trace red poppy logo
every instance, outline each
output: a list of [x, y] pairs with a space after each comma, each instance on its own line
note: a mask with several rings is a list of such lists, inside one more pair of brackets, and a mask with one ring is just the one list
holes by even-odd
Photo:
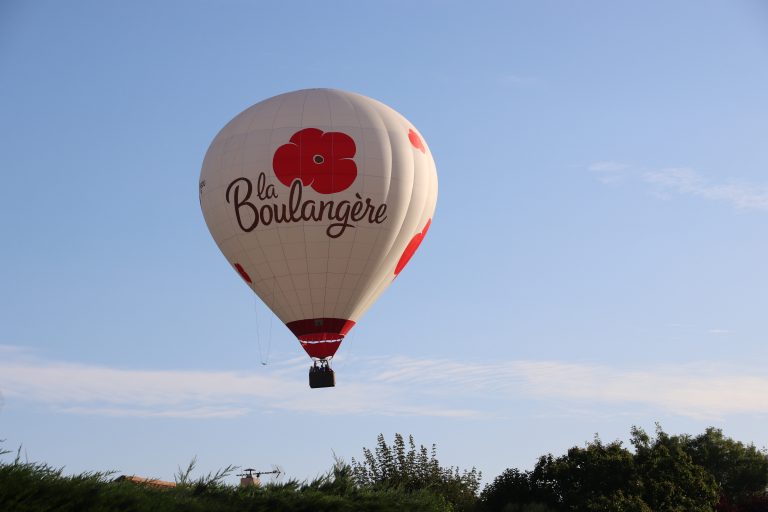
[[423, 230], [415, 235], [410, 241], [406, 247], [397, 264], [394, 273], [396, 277], [407, 264], [420, 245], [426, 234], [431, 224], [431, 217], [427, 222]]
[[413, 129], [409, 129], [408, 138], [412, 145], [423, 153], [426, 154], [426, 149], [421, 138]]
[[284, 185], [289, 186], [297, 179], [301, 180], [302, 185], [310, 187], [322, 194], [331, 194], [345, 190], [353, 183], [357, 176], [357, 167], [352, 159], [357, 151], [354, 140], [343, 132], [324, 132], [316, 128], [307, 128], [297, 132], [290, 138], [290, 142], [279, 147], [273, 156], [273, 168], [276, 176]]

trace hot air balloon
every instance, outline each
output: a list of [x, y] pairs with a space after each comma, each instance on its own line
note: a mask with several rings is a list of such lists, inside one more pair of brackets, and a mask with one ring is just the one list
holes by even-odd
[[257, 103], [236, 116], [217, 134], [206, 153], [199, 180], [200, 205], [210, 233], [228, 262], [250, 288], [291, 331], [314, 362], [310, 369], [310, 387], [334, 387], [336, 377], [328, 364], [351, 328], [408, 263], [429, 229], [437, 200], [437, 175], [433, 157], [423, 137], [407, 119], [385, 104], [358, 94], [331, 89], [307, 89], [282, 94]]

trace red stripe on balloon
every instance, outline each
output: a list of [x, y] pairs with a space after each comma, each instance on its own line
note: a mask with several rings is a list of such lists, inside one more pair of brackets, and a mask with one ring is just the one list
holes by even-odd
[[302, 340], [309, 341], [313, 341], [335, 339], [342, 339], [355, 324], [355, 322], [347, 319], [331, 318], [321, 318], [305, 319], [290, 322], [286, 324], [296, 337]]
[[344, 337], [355, 324], [352, 320], [324, 317], [299, 320], [287, 323], [287, 326], [299, 340], [310, 357], [323, 359], [331, 357], [336, 353]]
[[339, 341], [332, 341], [311, 343], [301, 342], [302, 346], [310, 357], [324, 359], [334, 356], [342, 341], [338, 340]]

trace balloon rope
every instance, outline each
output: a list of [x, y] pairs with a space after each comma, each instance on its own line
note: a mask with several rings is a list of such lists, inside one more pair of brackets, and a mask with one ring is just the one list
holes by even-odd
[[267, 363], [268, 365], [269, 361], [271, 355], [272, 335], [272, 329], [273, 319], [274, 321], [273, 315], [270, 315], [269, 329], [268, 336], [267, 358]]
[[254, 293], [254, 308], [256, 328], [256, 338], [259, 360], [262, 365], [265, 365], [264, 359], [262, 351], [260, 330], [259, 315], [258, 301], [258, 297]]
[[[270, 316], [267, 345], [267, 359], [266, 363], [262, 363], [265, 365], [269, 364], [269, 359], [271, 355], [272, 335], [272, 328], [274, 317], [274, 312]], [[273, 282], [271, 303], [275, 304], [274, 303], [275, 287], [275, 280], [273, 277]]]
[[[256, 294], [254, 294], [254, 308], [256, 319], [256, 337], [259, 360], [262, 366], [266, 366], [270, 363], [272, 339], [272, 327], [274, 314], [269, 314], [269, 325], [267, 333], [266, 346], [266, 352], [262, 346], [262, 337], [261, 328], [259, 320], [259, 306], [260, 300]], [[273, 282], [271, 303], [274, 304], [275, 288], [275, 280], [273, 277]]]

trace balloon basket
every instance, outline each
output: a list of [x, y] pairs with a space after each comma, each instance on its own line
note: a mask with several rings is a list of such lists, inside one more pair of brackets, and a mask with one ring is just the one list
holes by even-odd
[[335, 387], [335, 372], [330, 368], [327, 363], [319, 365], [316, 364], [309, 368], [309, 382], [310, 388], [318, 388]]

